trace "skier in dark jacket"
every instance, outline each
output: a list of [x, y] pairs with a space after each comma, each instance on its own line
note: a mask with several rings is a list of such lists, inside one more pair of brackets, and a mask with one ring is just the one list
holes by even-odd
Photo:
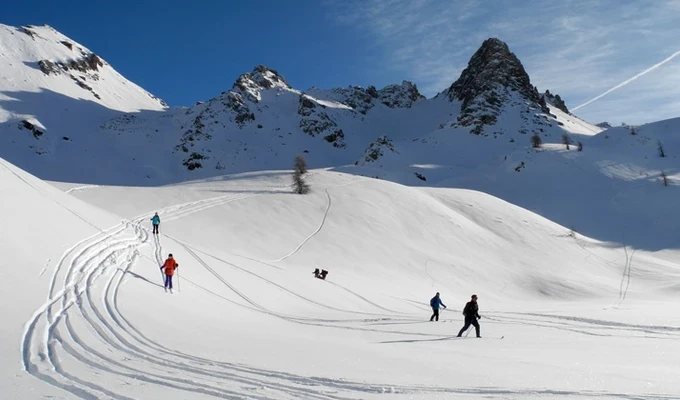
[[438, 321], [439, 317], [439, 310], [441, 305], [443, 308], [447, 308], [446, 307], [442, 302], [440, 298], [440, 294], [438, 291], [435, 296], [430, 300], [430, 304], [433, 310], [433, 313], [430, 319], [431, 323], [436, 317], [436, 321]]
[[475, 327], [477, 337], [481, 339], [480, 332], [480, 327], [477, 319], [482, 319], [478, 312], [477, 295], [473, 294], [471, 297], [471, 301], [467, 303], [463, 311], [465, 318], [465, 324], [463, 328], [458, 333], [457, 337], [461, 337], [464, 332], [472, 325]]

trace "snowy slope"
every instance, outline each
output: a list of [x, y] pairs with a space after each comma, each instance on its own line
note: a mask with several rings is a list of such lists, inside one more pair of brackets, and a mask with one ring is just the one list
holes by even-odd
[[82, 177], [91, 181], [101, 177], [95, 170], [102, 169], [109, 175], [113, 174], [126, 149], [126, 141], [101, 134], [100, 125], [121, 114], [135, 115], [161, 112], [167, 109], [165, 103], [120, 75], [106, 61], [83, 46], [48, 26], [30, 26], [17, 28], [0, 24], [0, 150], [3, 157], [44, 177], [65, 179]]
[[[26, 311], [6, 313], [3, 369], [2, 393], [13, 387], [17, 398], [33, 398], [25, 390], [59, 398], [145, 398], [372, 399], [489, 398], [500, 399], [567, 398], [675, 398], [680, 392], [675, 376], [680, 373], [672, 355], [678, 351], [677, 264], [678, 252], [633, 251], [569, 233], [568, 229], [492, 196], [468, 190], [407, 187], [380, 180], [317, 170], [307, 177], [314, 191], [305, 197], [290, 193], [288, 176], [273, 170], [158, 188], [73, 187], [68, 196], [56, 192], [26, 173], [6, 166], [51, 197], [42, 196], [11, 172], [0, 175], [3, 186], [10, 185], [29, 208], [12, 203], [15, 221], [52, 217], [41, 239], [50, 245], [14, 261], [36, 266], [17, 270], [5, 282], [16, 290], [3, 293], [5, 306], [16, 298]], [[81, 218], [53, 204], [72, 195], [122, 217], [123, 223], [111, 217], [102, 232], [83, 225]], [[453, 339], [461, 325], [460, 310], [472, 292], [479, 295], [483, 339]], [[161, 290], [158, 265], [170, 251], [180, 263], [178, 287], [172, 295]], [[14, 223], [2, 242], [9, 249], [21, 244], [35, 231], [25, 224]], [[108, 216], [72, 198], [68, 207], [99, 227]], [[447, 307], [438, 323], [429, 323], [428, 300], [438, 290]], [[149, 218], [155, 210], [162, 218], [160, 237], [149, 236]], [[331, 271], [325, 283], [311, 276], [316, 266]], [[19, 281], [36, 283], [21, 292]], [[30, 374], [21, 371], [22, 362], [31, 365]], [[69, 237], [58, 226], [74, 227]], [[3, 206], [3, 220], [10, 214]]]
[[[21, 399], [44, 398], [55, 390], [22, 372], [23, 335], [32, 329], [29, 323], [37, 310], [43, 310], [47, 299], [58, 299], [67, 291], [76, 290], [67, 280], [67, 288], [62, 284], [66, 268], [73, 263], [78, 251], [88, 250], [92, 255], [100, 250], [96, 246], [86, 249], [84, 243], [94, 243], [95, 238], [106, 238], [103, 230], [115, 226], [113, 231], [122, 231], [124, 227], [113, 215], [82, 202], [0, 159], [0, 186], [4, 189], [0, 202], [0, 252], [3, 258], [0, 286], [0, 300], [2, 304], [2, 322], [0, 330], [3, 340], [0, 345], [0, 390], [5, 398]], [[59, 274], [53, 274], [54, 268], [60, 268]], [[55, 311], [51, 318], [60, 315]], [[39, 350], [43, 355], [46, 349]], [[74, 268], [73, 273], [80, 274]]]

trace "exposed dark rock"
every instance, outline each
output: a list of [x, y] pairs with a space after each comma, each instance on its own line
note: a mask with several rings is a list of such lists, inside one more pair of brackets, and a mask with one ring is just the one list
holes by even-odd
[[[147, 93], [151, 98], [159, 102], [159, 104], [163, 106], [164, 107], [168, 107], [168, 104], [162, 99], [149, 93]], [[92, 77], [98, 77], [96, 74]], [[99, 80], [97, 79], [96, 79], [94, 80]]]
[[346, 148], [346, 144], [344, 142], [344, 132], [341, 130], [343, 129], [339, 129], [334, 132], [328, 135], [324, 136], [324, 139], [330, 143], [332, 143], [334, 147], [342, 148]]
[[389, 85], [379, 91], [378, 96], [381, 103], [391, 108], [410, 108], [414, 102], [426, 98], [420, 94], [416, 85], [407, 81], [403, 81], [401, 85]]
[[252, 72], [240, 75], [236, 82], [234, 84], [232, 90], [237, 91], [247, 99], [256, 103], [260, 101], [260, 92], [265, 89], [270, 89], [276, 86], [290, 88], [290, 87], [284, 77], [282, 76], [275, 70], [259, 64]]
[[201, 154], [194, 152], [188, 158], [183, 161], [183, 165], [189, 170], [191, 171], [202, 167], [203, 166], [201, 162], [199, 161], [209, 159], [209, 158]]
[[232, 91], [231, 91], [221, 96], [221, 101], [223, 105], [236, 114], [234, 118], [235, 122], [241, 127], [242, 127], [248, 122], [255, 120], [255, 115], [251, 112], [249, 107], [245, 104], [240, 94]]
[[28, 28], [32, 28], [31, 24], [26, 26], [21, 26], [23, 27], [19, 28], [19, 31], [26, 34], [32, 38], [34, 41], [37, 34], [32, 30]]
[[379, 94], [377, 90], [374, 86], [370, 86], [366, 89], [366, 93], [370, 96], [374, 98], [378, 98], [379, 96]]
[[547, 91], [541, 97], [546, 103], [550, 104], [564, 112], [570, 115], [570, 113], [565, 103], [558, 93], [553, 95], [549, 90], [545, 90]]
[[19, 129], [23, 130], [24, 129], [29, 130], [33, 135], [35, 139], [38, 139], [45, 133], [39, 129], [33, 124], [26, 120], [22, 120], [19, 124]]
[[84, 77], [80, 77], [80, 79], [74, 75], [70, 75], [70, 78], [80, 87], [86, 90], [91, 92], [97, 99], [101, 99], [101, 97], [95, 92], [94, 91], [92, 87], [88, 85], [84, 82], [85, 78]]
[[71, 50], [73, 50], [73, 44], [67, 41], [61, 41], [60, 43], [62, 44]]
[[346, 88], [337, 88], [332, 90], [333, 92], [342, 96], [343, 100], [342, 102], [361, 114], [366, 114], [368, 110], [369, 110], [375, 106], [372, 96], [368, 94], [367, 90], [358, 86], [350, 86]]
[[[37, 63], [42, 72], [47, 75], [52, 74], [57, 74], [71, 70], [72, 71], [78, 71], [84, 73], [92, 71], [99, 71], [99, 67], [104, 65], [103, 61], [102, 61], [94, 52], [80, 58], [64, 62], [53, 62], [49, 60], [42, 60]], [[96, 75], [96, 80], [98, 80], [100, 76]]]
[[38, 62], [38, 65], [41, 71], [46, 75], [54, 74], [57, 75], [61, 73], [62, 69], [60, 66], [48, 60], [42, 60]]
[[471, 133], [482, 134], [485, 126], [494, 125], [503, 108], [513, 97], [513, 93], [518, 93], [530, 107], [538, 110], [547, 111], [540, 103], [540, 97], [536, 88], [531, 85], [530, 79], [519, 59], [509, 49], [505, 43], [495, 38], [491, 38], [484, 41], [482, 45], [472, 57], [458, 80], [452, 84], [445, 94], [451, 101], [461, 101], [461, 112], [456, 123], [461, 126], [472, 126]]
[[308, 116], [312, 115], [313, 111], [316, 107], [316, 104], [308, 97], [304, 95], [301, 95], [300, 98], [298, 110], [298, 114], [302, 116]]
[[393, 145], [391, 140], [386, 136], [381, 136], [375, 141], [371, 143], [365, 152], [365, 156], [360, 160], [354, 163], [357, 165], [362, 165], [366, 163], [374, 162], [381, 158], [384, 154], [384, 150], [386, 149], [392, 152], [398, 153], [395, 149]]

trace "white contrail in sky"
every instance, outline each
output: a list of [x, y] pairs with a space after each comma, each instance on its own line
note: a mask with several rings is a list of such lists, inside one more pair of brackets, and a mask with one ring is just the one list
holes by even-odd
[[597, 100], [618, 89], [628, 84], [652, 71], [656, 69], [680, 55], [680, 51], [677, 51], [667, 58], [630, 78], [619, 84], [611, 88], [603, 93], [572, 109], [574, 111], [579, 109]]

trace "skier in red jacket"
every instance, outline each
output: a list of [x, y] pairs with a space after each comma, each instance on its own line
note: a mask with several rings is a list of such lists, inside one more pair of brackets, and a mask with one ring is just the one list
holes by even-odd
[[175, 269], [178, 269], [179, 265], [170, 253], [164, 264], [160, 268], [161, 270], [165, 270], [165, 290], [167, 293], [168, 287], [172, 294], [172, 277], [174, 274]]

